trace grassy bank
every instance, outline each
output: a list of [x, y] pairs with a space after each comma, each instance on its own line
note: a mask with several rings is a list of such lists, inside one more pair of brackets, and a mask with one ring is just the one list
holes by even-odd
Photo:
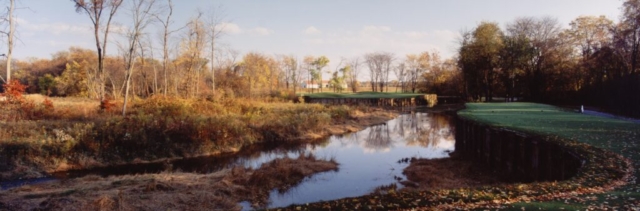
[[[171, 158], [190, 157], [237, 151], [243, 147], [258, 143], [303, 143], [330, 135], [355, 131], [372, 124], [381, 123], [395, 116], [395, 113], [361, 107], [335, 106], [326, 106], [314, 104], [296, 104], [277, 99], [225, 99], [214, 102], [203, 100], [189, 100], [177, 98], [153, 98], [135, 101], [125, 117], [119, 115], [117, 109], [110, 111], [98, 110], [98, 103], [92, 101], [69, 98], [46, 99], [40, 96], [31, 96], [19, 101], [5, 102], [0, 112], [0, 179], [9, 179], [39, 177], [47, 172], [131, 163], [148, 162]], [[46, 107], [41, 104], [48, 101], [52, 106]]]
[[640, 174], [637, 170], [640, 166], [640, 124], [622, 120], [586, 115], [552, 106], [540, 104], [526, 103], [502, 103], [488, 104], [467, 104], [467, 109], [458, 112], [460, 116], [498, 127], [513, 129], [539, 135], [552, 136], [573, 140], [619, 154], [632, 161], [635, 172], [629, 184], [603, 193], [574, 196], [560, 200], [541, 202], [517, 203], [510, 206], [511, 209], [518, 210], [525, 208], [538, 210], [543, 209], [551, 210], [564, 209], [582, 210], [589, 209], [637, 209], [640, 204], [640, 188], [637, 184], [637, 179]]

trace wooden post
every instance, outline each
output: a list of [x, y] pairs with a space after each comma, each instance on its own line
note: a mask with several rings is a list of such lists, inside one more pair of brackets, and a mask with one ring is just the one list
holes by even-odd
[[505, 143], [506, 145], [505, 152], [505, 162], [507, 170], [506, 174], [508, 178], [510, 178], [514, 176], [515, 172], [515, 158], [516, 160], [515, 153], [515, 147], [516, 149], [514, 134], [512, 133], [508, 133], [507, 140]]
[[482, 148], [483, 146], [483, 159], [489, 168], [492, 168], [491, 163], [492, 165], [491, 159], [492, 153], [491, 155], [492, 136], [491, 137], [492, 130], [488, 127], [487, 126], [484, 130], [484, 142]]

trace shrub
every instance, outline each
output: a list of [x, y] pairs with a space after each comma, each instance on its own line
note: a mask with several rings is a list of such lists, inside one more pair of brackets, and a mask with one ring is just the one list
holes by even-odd
[[17, 80], [10, 80], [9, 82], [3, 85], [5, 91], [4, 95], [7, 99], [8, 104], [9, 103], [18, 103], [23, 100], [23, 94], [28, 86], [22, 84]]
[[22, 84], [17, 80], [11, 80], [10, 82], [4, 85], [5, 92], [2, 96], [7, 98], [2, 103], [2, 110], [0, 110], [0, 118], [15, 121], [25, 119], [34, 120], [52, 116], [54, 112], [54, 107], [52, 101], [47, 98], [40, 104], [35, 104], [32, 100], [28, 100], [22, 96], [28, 86]]
[[43, 76], [38, 78], [38, 86], [40, 90], [40, 93], [44, 95], [50, 96], [55, 90], [54, 90], [56, 86], [55, 79], [51, 74], [46, 74]]
[[116, 104], [109, 99], [110, 98], [106, 98], [101, 101], [100, 100], [99, 111], [102, 112], [110, 112], [114, 111]]
[[285, 102], [292, 102], [296, 100], [297, 100], [297, 95], [291, 90], [275, 90], [270, 92], [269, 97], [278, 99], [279, 100]]

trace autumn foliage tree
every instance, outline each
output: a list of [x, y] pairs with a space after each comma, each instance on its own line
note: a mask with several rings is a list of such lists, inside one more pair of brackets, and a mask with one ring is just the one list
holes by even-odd
[[491, 101], [495, 89], [497, 70], [499, 67], [499, 53], [504, 44], [502, 38], [502, 32], [497, 23], [485, 22], [481, 22], [476, 29], [465, 36], [459, 51], [460, 56], [459, 60], [459, 64], [462, 70], [466, 83], [467, 92], [473, 99], [478, 100], [480, 96], [484, 96], [486, 100]]
[[256, 96], [256, 94], [260, 94], [264, 95], [273, 90], [273, 88], [278, 86], [279, 81], [272, 76], [280, 74], [281, 69], [276, 59], [275, 58], [258, 53], [253, 52], [245, 55], [242, 60], [239, 67], [239, 74], [246, 82], [247, 86], [243, 94], [243, 95], [251, 97]]

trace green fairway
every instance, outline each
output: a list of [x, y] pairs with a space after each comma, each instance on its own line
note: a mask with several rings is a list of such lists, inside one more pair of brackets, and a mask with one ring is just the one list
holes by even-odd
[[[640, 124], [628, 121], [582, 114], [548, 105], [531, 103], [468, 103], [465, 109], [457, 113], [462, 117], [499, 127], [514, 129], [531, 133], [571, 139], [614, 152], [632, 160], [635, 171], [633, 181], [637, 179], [640, 174], [637, 170], [640, 163]], [[602, 209], [616, 207], [620, 209], [637, 209], [640, 204], [640, 185], [630, 183], [613, 191], [601, 194], [587, 195], [574, 200], [524, 203], [513, 204], [511, 209], [518, 210], [525, 208], [538, 210], [577, 209], [591, 208]]]
[[409, 98], [418, 97], [426, 94], [420, 93], [404, 93], [382, 92], [368, 92], [346, 93], [340, 93], [326, 92], [321, 93], [306, 93], [302, 96], [308, 96], [311, 98]]

